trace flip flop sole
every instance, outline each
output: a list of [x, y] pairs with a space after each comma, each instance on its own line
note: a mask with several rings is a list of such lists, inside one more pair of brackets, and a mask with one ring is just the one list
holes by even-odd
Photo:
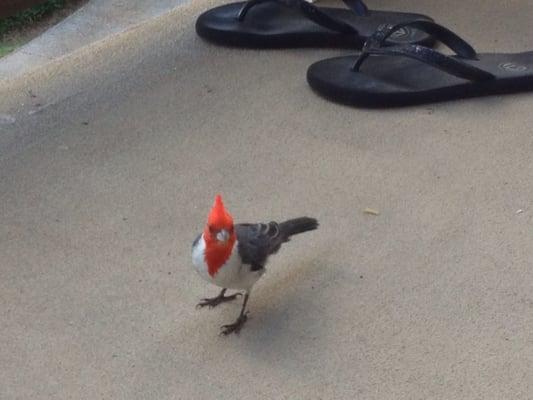
[[[418, 14], [370, 10], [367, 16], [357, 16], [352, 10], [335, 8], [320, 8], [335, 19], [342, 21], [355, 27], [359, 33], [358, 37], [352, 34], [343, 34], [324, 28], [303, 16], [299, 11], [273, 3], [264, 3], [251, 8], [243, 21], [238, 21], [237, 16], [244, 3], [238, 2], [217, 7], [209, 10], [200, 15], [196, 22], [196, 31], [200, 37], [220, 45], [254, 48], [330, 47], [360, 48], [364, 42], [376, 29], [386, 24], [394, 24], [415, 19], [433, 21], [430, 17]], [[389, 42], [395, 44], [416, 43], [431, 46], [434, 42], [433, 38], [426, 33], [415, 29], [405, 28], [390, 38]]]
[[314, 91], [327, 98], [341, 103], [363, 107], [395, 107], [482, 96], [522, 92], [533, 90], [533, 52], [506, 54], [478, 54], [478, 60], [459, 60], [491, 73], [496, 77], [494, 79], [472, 82], [446, 73], [434, 67], [412, 59], [386, 55], [374, 56], [367, 59], [360, 71], [352, 70], [358, 56], [337, 57], [316, 62], [310, 66], [307, 73], [307, 80]]

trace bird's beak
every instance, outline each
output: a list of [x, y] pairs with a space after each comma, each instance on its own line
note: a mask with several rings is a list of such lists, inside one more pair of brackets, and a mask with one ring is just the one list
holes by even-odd
[[221, 229], [216, 235], [217, 240], [224, 243], [228, 241], [230, 237], [230, 235], [228, 231], [224, 229]]

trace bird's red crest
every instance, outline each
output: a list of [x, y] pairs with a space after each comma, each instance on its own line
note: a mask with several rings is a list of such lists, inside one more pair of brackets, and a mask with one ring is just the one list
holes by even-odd
[[221, 195], [216, 195], [214, 204], [212, 208], [208, 217], [208, 225], [216, 229], [229, 229], [233, 227], [233, 219], [231, 215], [227, 211], [224, 206]]
[[[208, 271], [211, 276], [214, 276], [230, 257], [236, 240], [236, 236], [234, 231], [233, 218], [225, 208], [222, 199], [221, 195], [217, 195], [213, 206], [209, 214], [208, 219], [204, 233], [204, 239], [206, 244], [205, 255], [205, 260], [208, 266]], [[221, 230], [225, 230], [230, 233], [229, 240], [223, 243], [217, 241], [216, 233]]]

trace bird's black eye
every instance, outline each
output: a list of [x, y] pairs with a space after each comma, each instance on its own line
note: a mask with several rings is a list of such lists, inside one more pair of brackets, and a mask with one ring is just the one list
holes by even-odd
[[216, 233], [215, 232], [215, 231], [214, 227], [210, 226], [207, 228], [209, 228], [209, 232], [212, 234]]
[[234, 231], [234, 227], [233, 226], [228, 230], [231, 235]]

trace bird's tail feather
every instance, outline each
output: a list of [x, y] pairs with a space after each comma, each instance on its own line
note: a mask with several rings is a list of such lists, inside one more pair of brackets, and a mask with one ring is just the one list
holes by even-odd
[[302, 217], [288, 220], [279, 224], [280, 233], [288, 239], [290, 236], [298, 234], [317, 229], [319, 224], [317, 220], [313, 218], [305, 217]]

